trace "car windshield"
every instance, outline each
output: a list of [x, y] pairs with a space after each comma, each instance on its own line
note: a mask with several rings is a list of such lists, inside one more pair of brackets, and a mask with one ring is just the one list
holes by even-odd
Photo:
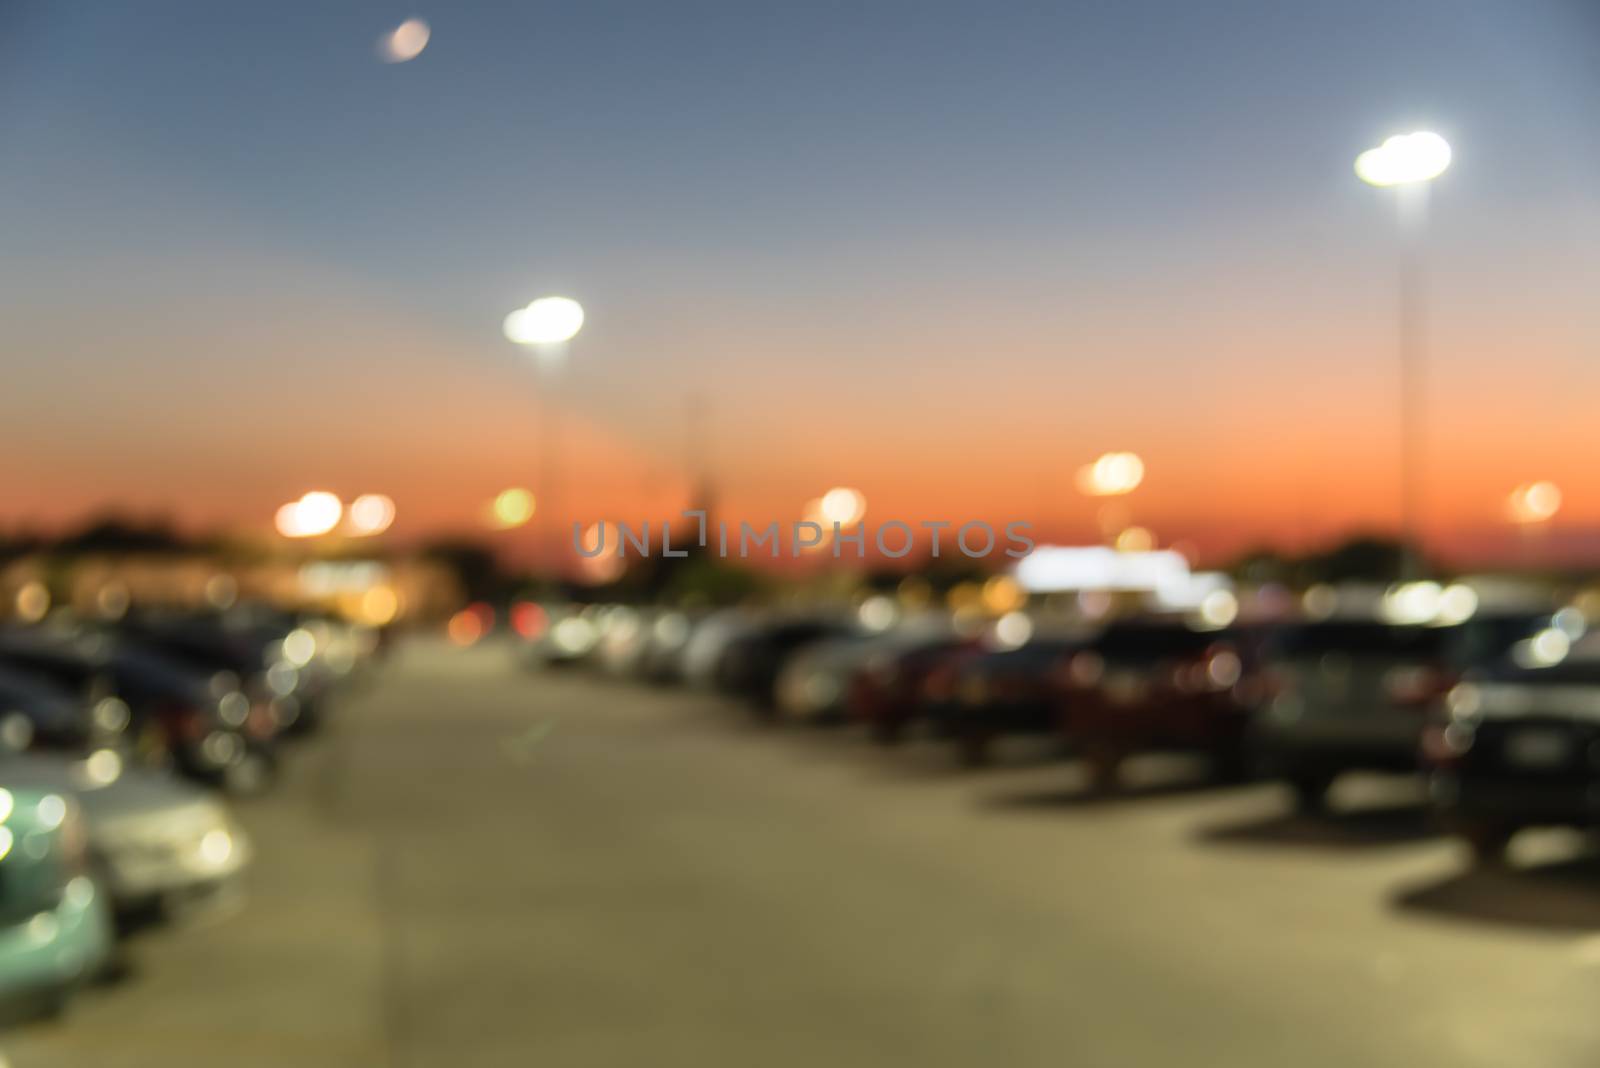
[[1236, 634], [1226, 631], [1196, 629], [1182, 624], [1162, 625], [1135, 625], [1111, 626], [1094, 644], [1095, 651], [1109, 661], [1148, 661], [1198, 656], [1217, 643], [1235, 640]]

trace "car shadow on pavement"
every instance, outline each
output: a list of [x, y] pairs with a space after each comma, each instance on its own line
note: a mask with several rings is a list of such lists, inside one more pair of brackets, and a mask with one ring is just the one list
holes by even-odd
[[972, 764], [964, 762], [952, 743], [936, 739], [919, 739], [894, 747], [873, 744], [863, 737], [851, 756], [869, 773], [876, 777], [909, 781], [999, 777], [1059, 763], [1063, 758], [1058, 746], [1025, 739], [996, 747], [983, 762]]
[[1080, 764], [1072, 763], [1072, 779], [1059, 787], [991, 794], [980, 802], [986, 808], [1017, 810], [1089, 810], [1153, 800], [1238, 789], [1242, 784], [1202, 775], [1139, 781], [1122, 785], [1108, 792], [1092, 788], [1087, 771]]
[[1409, 844], [1441, 836], [1442, 831], [1436, 825], [1425, 803], [1417, 801], [1308, 813], [1290, 811], [1202, 827], [1196, 833], [1196, 839], [1209, 844], [1251, 846], [1278, 846], [1332, 850], [1361, 849]]
[[1590, 854], [1529, 866], [1511, 867], [1479, 866], [1466, 868], [1437, 881], [1402, 889], [1393, 896], [1392, 903], [1399, 909], [1451, 920], [1501, 925], [1556, 932], [1583, 932], [1600, 930], [1600, 856]]

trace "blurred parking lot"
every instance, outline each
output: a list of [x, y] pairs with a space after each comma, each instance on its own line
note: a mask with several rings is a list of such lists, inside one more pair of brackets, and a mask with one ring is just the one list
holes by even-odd
[[342, 695], [327, 730], [286, 766], [283, 790], [236, 807], [258, 850], [245, 906], [226, 918], [128, 942], [121, 978], [74, 1001], [66, 1023], [31, 1024], [6, 1043], [15, 1066], [697, 1064], [1043, 1064], [1576, 1065], [1592, 1063], [1600, 976], [1600, 913], [1592, 862], [1558, 833], [1520, 837], [1510, 871], [1472, 870], [1460, 845], [1434, 834], [1411, 784], [1372, 776], [1340, 783], [1331, 820], [1294, 817], [1285, 791], [1270, 785], [1194, 788], [1181, 758], [1135, 760], [1123, 795], [1091, 800], [1082, 771], [1024, 739], [1008, 739], [988, 769], [960, 769], [947, 747], [920, 743], [881, 753], [856, 734], [757, 725], [716, 696], [656, 689], [569, 671], [525, 672], [508, 646], [489, 641], [465, 650], [421, 637], [405, 643], [366, 685]]

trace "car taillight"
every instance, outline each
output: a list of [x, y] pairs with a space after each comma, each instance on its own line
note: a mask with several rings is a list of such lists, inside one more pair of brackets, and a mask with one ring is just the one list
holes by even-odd
[[528, 641], [535, 641], [544, 634], [548, 626], [548, 615], [542, 605], [529, 601], [519, 601], [510, 609], [510, 621], [513, 628], [519, 636]]

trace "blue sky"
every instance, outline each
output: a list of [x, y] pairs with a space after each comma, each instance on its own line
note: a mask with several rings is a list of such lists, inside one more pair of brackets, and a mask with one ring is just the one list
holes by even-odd
[[[378, 394], [403, 432], [288, 446], [279, 480], [380, 478], [385, 460], [450, 432], [434, 415], [441, 395], [515, 423], [494, 405], [521, 373], [497, 335], [501, 315], [540, 292], [572, 292], [592, 314], [564, 396], [575, 417], [628, 450], [659, 455], [680, 438], [681, 393], [711, 391], [726, 437], [750, 442], [723, 473], [733, 489], [790, 494], [849, 476], [917, 483], [973, 388], [981, 388], [1030, 455], [1059, 447], [1067, 466], [1114, 433], [1182, 466], [1196, 436], [1228, 441], [1262, 401], [1322, 382], [1330, 339], [1375, 350], [1387, 345], [1394, 222], [1375, 193], [1352, 179], [1350, 159], [1388, 134], [1427, 125], [1451, 138], [1458, 161], [1436, 190], [1433, 235], [1436, 341], [1454, 350], [1464, 405], [1516, 355], [1518, 422], [1566, 421], [1574, 385], [1593, 386], [1600, 231], [1600, 6], [1579, 3], [1093, 4], [452, 3], [433, 10], [382, 3], [15, 3], [0, 11], [0, 295], [17, 436], [43, 433], [49, 405], [71, 394], [83, 428], [51, 485], [61, 510], [125, 500], [183, 508], [208, 484], [145, 485], [141, 472], [242, 425], [257, 443], [292, 400], [318, 426]], [[412, 64], [377, 63], [375, 38], [411, 14], [432, 23], [430, 47]], [[1040, 395], [1088, 393], [1139, 402], [1057, 421]], [[837, 406], [828, 442], [791, 450], [826, 405]], [[1522, 434], [1537, 467], [1560, 460], [1559, 435]], [[1381, 511], [1376, 498], [1318, 512], [1327, 523]], [[265, 506], [229, 488], [206, 518]], [[242, 398], [225, 416], [193, 409], [220, 391]], [[286, 365], [322, 387], [274, 393]], [[1168, 510], [1198, 521], [1198, 503], [1173, 486]], [[1376, 429], [1353, 449], [1379, 455], [1393, 443]], [[516, 451], [533, 438], [523, 426], [494, 446]], [[485, 486], [511, 475], [483, 456]], [[1359, 379], [1378, 391], [1385, 371], [1375, 362]], [[903, 452], [900, 474], [880, 455], [895, 441]], [[756, 458], [788, 452], [776, 471]], [[108, 440], [136, 443], [108, 459]], [[1303, 358], [1309, 379], [1282, 372]]]

